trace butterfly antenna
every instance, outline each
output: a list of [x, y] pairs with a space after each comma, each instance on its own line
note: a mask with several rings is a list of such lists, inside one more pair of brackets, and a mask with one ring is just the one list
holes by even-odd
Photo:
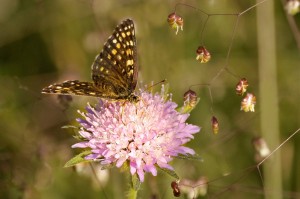
[[152, 88], [157, 85], [160, 84], [162, 84], [168, 80], [165, 79], [163, 80], [162, 80], [154, 84], [150, 84], [152, 85], [146, 87], [146, 88], [142, 90], [141, 88], [140, 92], [142, 93], [146, 90], [147, 90], [152, 93]]
[[168, 80], [164, 79], [160, 81], [147, 87], [145, 90], [151, 91], [152, 88], [157, 85], [165, 83], [165, 82]]

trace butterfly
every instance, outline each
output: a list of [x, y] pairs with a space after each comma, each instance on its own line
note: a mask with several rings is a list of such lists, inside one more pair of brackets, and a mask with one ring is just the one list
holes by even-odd
[[133, 93], [135, 89], [137, 82], [138, 73], [136, 40], [134, 24], [131, 19], [126, 19], [117, 26], [111, 36], [109, 37], [102, 50], [96, 57], [91, 67], [92, 73], [92, 82], [85, 82], [77, 80], [67, 81], [57, 84], [53, 84], [42, 89], [42, 93], [47, 94], [79, 95], [87, 96], [91, 96], [115, 100], [127, 100], [131, 102], [135, 102], [138, 101], [138, 97]]

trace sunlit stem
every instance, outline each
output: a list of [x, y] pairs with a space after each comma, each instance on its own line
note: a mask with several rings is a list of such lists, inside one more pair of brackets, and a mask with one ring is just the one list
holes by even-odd
[[[278, 101], [277, 72], [275, 36], [275, 26], [274, 3], [273, 1], [267, 1], [264, 3], [257, 7], [257, 20], [258, 42], [258, 49], [259, 59], [258, 63], [260, 88], [259, 96], [260, 112], [261, 130], [262, 136], [267, 142], [271, 149], [273, 149], [280, 144], [279, 118]], [[278, 199], [282, 198], [282, 185], [281, 160], [280, 151], [278, 151], [270, 158], [263, 163], [263, 181], [265, 192], [265, 199]]]

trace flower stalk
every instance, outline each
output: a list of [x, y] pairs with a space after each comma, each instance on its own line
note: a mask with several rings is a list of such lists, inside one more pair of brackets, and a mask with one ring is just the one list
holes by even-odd
[[129, 190], [128, 195], [128, 197], [126, 198], [131, 199], [136, 199], [137, 197], [137, 192], [139, 192], [131, 187]]

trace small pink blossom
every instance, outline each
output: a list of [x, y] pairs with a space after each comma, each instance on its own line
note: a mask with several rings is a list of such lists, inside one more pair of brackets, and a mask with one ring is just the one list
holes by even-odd
[[200, 127], [186, 123], [189, 114], [182, 114], [175, 110], [178, 105], [170, 100], [164, 100], [164, 97], [159, 94], [154, 94], [146, 92], [141, 92], [139, 96], [139, 101], [135, 103], [120, 101], [111, 101], [100, 99], [98, 104], [95, 108], [88, 104], [86, 108], [87, 112], [80, 112], [84, 119], [77, 119], [81, 126], [79, 133], [85, 141], [73, 145], [72, 148], [91, 148], [91, 154], [85, 157], [86, 159], [99, 160], [101, 165], [114, 164], [120, 168], [125, 162], [129, 163], [131, 175], [138, 173], [140, 181], [144, 182], [144, 173], [148, 172], [155, 176], [157, 175], [157, 167], [173, 170], [173, 167], [169, 163], [172, 159], [180, 154], [195, 154], [194, 150], [183, 145], [193, 139], [193, 134], [200, 132]]

